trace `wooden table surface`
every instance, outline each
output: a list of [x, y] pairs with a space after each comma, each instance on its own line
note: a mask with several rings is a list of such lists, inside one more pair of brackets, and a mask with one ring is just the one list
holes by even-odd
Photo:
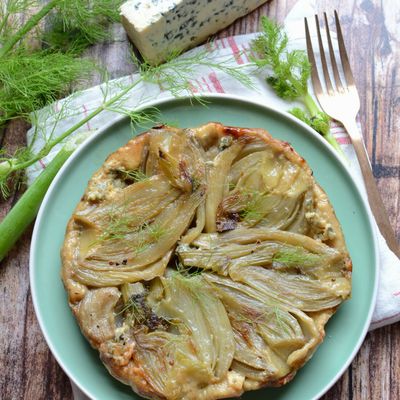
[[[351, 63], [361, 98], [361, 110], [360, 114], [366, 145], [377, 181], [391, 220], [399, 238], [400, 228], [400, 84], [396, 74], [400, 69], [400, 2], [396, 0], [317, 0], [319, 12], [339, 10]], [[48, 348], [41, 333], [34, 313], [29, 286], [28, 260], [31, 232], [30, 228], [6, 259], [1, 263], [0, 272], [1, 319], [0, 326], [0, 399], [8, 400], [15, 399], [42, 400], [72, 399], [71, 387], [68, 379], [56, 362]], [[363, 400], [400, 400], [400, 322], [369, 333], [356, 358], [340, 380], [322, 399], [326, 400], [356, 399]], [[87, 54], [106, 64], [113, 77], [129, 74], [133, 70], [125, 56], [128, 46], [124, 32], [118, 25], [113, 28], [113, 40], [90, 49]], [[256, 31], [260, 17], [265, 14], [281, 22], [297, 0], [272, 0], [265, 5], [221, 32], [218, 36], [225, 36]], [[0, 139], [0, 145], [10, 150], [23, 143], [27, 126], [21, 122], [13, 122]], [[21, 193], [17, 192], [6, 202], [0, 203], [0, 219], [4, 216]], [[98, 83], [99, 77], [94, 76], [85, 86]]]

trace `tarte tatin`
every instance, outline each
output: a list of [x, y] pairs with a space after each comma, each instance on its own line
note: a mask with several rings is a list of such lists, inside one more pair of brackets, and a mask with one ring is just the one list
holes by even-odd
[[273, 138], [266, 130], [225, 126], [219, 123], [210, 123], [196, 128], [182, 129], [166, 126], [158, 126], [136, 137], [110, 155], [91, 179], [68, 224], [62, 252], [62, 277], [72, 310], [85, 337], [100, 354], [100, 358], [112, 375], [142, 396], [151, 399], [185, 399], [208, 400], [239, 396], [245, 391], [286, 384], [310, 358], [323, 339], [325, 324], [351, 292], [351, 263], [340, 225], [326, 194], [316, 182], [305, 160], [287, 143]]

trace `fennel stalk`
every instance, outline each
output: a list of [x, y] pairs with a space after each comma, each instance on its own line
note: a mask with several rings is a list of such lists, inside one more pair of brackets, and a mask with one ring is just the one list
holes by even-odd
[[0, 225], [0, 261], [5, 257], [10, 249], [34, 219], [39, 209], [41, 202], [44, 197], [49, 186], [61, 167], [73, 152], [75, 149], [64, 146], [42, 173], [38, 176], [33, 185], [31, 185], [2, 221]]
[[10, 52], [16, 45], [20, 41], [25, 38], [28, 33], [39, 24], [39, 22], [55, 8], [62, 0], [51, 0], [41, 8], [38, 12], [31, 16], [23, 26], [14, 34], [6, 41], [0, 49], [0, 58], [2, 58]]

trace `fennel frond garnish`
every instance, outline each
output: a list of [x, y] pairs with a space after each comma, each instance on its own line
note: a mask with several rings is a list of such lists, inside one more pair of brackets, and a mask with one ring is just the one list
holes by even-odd
[[305, 267], [309, 266], [313, 266], [319, 263], [323, 263], [323, 256], [316, 254], [308, 252], [300, 247], [287, 247], [280, 250], [274, 254], [273, 259], [274, 262], [290, 267], [296, 267], [300, 265]]
[[133, 170], [129, 170], [121, 169], [121, 168], [116, 170], [117, 173], [121, 176], [123, 180], [128, 181], [137, 182], [141, 182], [145, 181], [150, 178], [144, 173], [144, 172], [137, 169]]
[[268, 68], [270, 73], [266, 80], [278, 96], [285, 100], [293, 101], [296, 100], [304, 104], [306, 110], [296, 107], [289, 112], [310, 126], [325, 138], [340, 154], [344, 156], [343, 152], [336, 140], [330, 131], [330, 119], [328, 115], [320, 110], [311, 96], [308, 91], [308, 82], [311, 72], [311, 67], [305, 51], [301, 50], [288, 50], [288, 37], [284, 29], [275, 22], [264, 16], [261, 19], [261, 26], [262, 32], [252, 43], [252, 48], [258, 57], [252, 57], [252, 61], [260, 68]]
[[201, 268], [198, 268], [190, 266], [186, 266], [181, 262], [176, 259], [175, 261], [175, 265], [176, 271], [174, 275], [178, 278], [185, 279], [189, 279], [196, 276], [201, 275], [203, 271]]
[[262, 207], [262, 202], [263, 198], [266, 194], [256, 191], [241, 190], [241, 191], [248, 199], [243, 209], [239, 213], [239, 215], [244, 222], [251, 222], [261, 220], [264, 215], [261, 209]]
[[133, 321], [137, 321], [138, 323], [142, 323], [146, 320], [146, 316], [144, 311], [139, 302], [138, 301], [138, 297], [141, 295], [132, 295], [124, 305], [116, 314], [117, 316], [122, 315], [128, 312], [131, 316]]
[[89, 76], [89, 73], [94, 69], [94, 64], [88, 60], [79, 60], [73, 55], [69, 53], [56, 53], [45, 51], [28, 53], [24, 51], [17, 51], [0, 60], [0, 126], [2, 126], [8, 121], [13, 118], [18, 117], [29, 119], [28, 113], [40, 108], [56, 100], [58, 96], [66, 94], [68, 91], [71, 83]]
[[170, 91], [173, 96], [178, 97], [183, 93], [187, 93], [198, 101], [204, 104], [204, 102], [193, 90], [190, 81], [193, 77], [194, 73], [194, 68], [202, 67], [225, 73], [243, 85], [249, 88], [254, 88], [254, 84], [250, 75], [246, 69], [237, 66], [231, 65], [231, 57], [228, 56], [216, 61], [212, 54], [206, 50], [201, 50], [192, 53], [181, 55], [178, 53], [171, 54], [166, 63], [157, 66], [153, 66], [145, 61], [140, 63], [132, 54], [133, 60], [137, 66], [145, 82], [158, 84], [165, 90]]
[[124, 239], [124, 238], [129, 231], [130, 223], [129, 216], [124, 215], [124, 211], [120, 212], [114, 211], [108, 215], [109, 220], [108, 224], [104, 227], [102, 232], [98, 239], [96, 240], [94, 244], [105, 241], [112, 240]]
[[274, 308], [274, 314], [279, 327], [286, 335], [290, 336], [290, 332], [287, 325], [283, 322], [281, 315], [282, 312], [277, 305]]
[[[23, 0], [8, 0], [1, 6], [0, 17], [0, 127], [11, 119], [18, 117], [26, 118], [29, 113], [50, 103], [58, 97], [67, 93], [71, 88], [71, 84], [87, 77], [89, 73], [96, 70], [94, 63], [77, 57], [88, 46], [109, 36], [108, 24], [118, 21], [118, 7], [121, 1], [117, 0], [96, 0], [89, 3], [78, 0], [52, 0], [43, 5], [38, 11], [34, 12], [36, 2]], [[15, 23], [21, 13], [32, 16], [21, 26]], [[30, 38], [36, 39], [37, 45], [31, 45]]]
[[97, 0], [89, 2], [80, 0], [60, 0], [55, 11], [49, 17], [49, 24], [52, 28], [43, 33], [43, 40], [45, 44], [55, 50], [63, 50], [73, 48], [75, 52], [79, 53], [89, 46], [108, 39], [110, 35], [110, 24], [120, 22], [119, 9], [124, 0]]
[[138, 254], [146, 249], [150, 245], [149, 240], [155, 242], [167, 233], [168, 229], [155, 222], [153, 223], [146, 222], [137, 227], [131, 227], [131, 218], [125, 214], [124, 209], [120, 210], [113, 210], [107, 215], [108, 222], [103, 229], [103, 231], [96, 241], [92, 245], [107, 241], [124, 239], [128, 233], [138, 233], [139, 239], [139, 243], [136, 249]]

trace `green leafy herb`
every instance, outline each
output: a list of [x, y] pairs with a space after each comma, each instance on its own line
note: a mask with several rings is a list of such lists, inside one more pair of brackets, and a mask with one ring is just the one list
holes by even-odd
[[[7, 0], [0, 11], [0, 126], [4, 125], [9, 119], [17, 117], [27, 118], [29, 113], [50, 103], [57, 97], [65, 94], [70, 90], [71, 84], [81, 78], [87, 77], [90, 72], [96, 69], [94, 62], [76, 57], [89, 45], [104, 39], [109, 35], [107, 25], [119, 19], [118, 10], [121, 0], [96, 0], [89, 2], [78, 0], [52, 0], [43, 5], [39, 10], [32, 14], [36, 2], [25, 0]], [[31, 14], [30, 18], [21, 26], [12, 21], [18, 20], [18, 13]], [[43, 42], [45, 47], [31, 45], [28, 40], [28, 34]], [[46, 26], [45, 31], [41, 26]]]
[[285, 334], [290, 336], [290, 332], [288, 327], [284, 322], [281, 315], [282, 311], [276, 306], [274, 308], [274, 314], [279, 327]]
[[312, 253], [308, 252], [304, 249], [300, 247], [294, 247], [290, 248], [282, 249], [275, 253], [273, 257], [273, 261], [278, 263], [283, 264], [289, 267], [306, 266], [315, 266], [318, 262], [322, 262], [322, 256]]
[[289, 328], [285, 322], [285, 316], [284, 311], [281, 310], [278, 305], [273, 306], [273, 303], [270, 303], [267, 308], [257, 315], [252, 315], [252, 313], [244, 314], [243, 313], [235, 315], [234, 319], [238, 321], [243, 322], [250, 325], [255, 325], [259, 324], [262, 325], [271, 318], [275, 319], [278, 326], [281, 332], [289, 336], [290, 336], [290, 332]]
[[103, 231], [98, 239], [94, 244], [104, 241], [120, 239], [124, 239], [126, 235], [129, 231], [130, 224], [130, 220], [128, 216], [127, 217], [122, 209], [122, 211], [112, 210], [108, 215], [108, 223], [105, 227]]
[[141, 62], [132, 54], [133, 61], [137, 66], [144, 81], [160, 85], [163, 89], [171, 92], [175, 97], [179, 97], [183, 93], [187, 93], [201, 103], [205, 102], [195, 92], [190, 82], [194, 74], [194, 67], [203, 67], [222, 72], [230, 76], [245, 86], [250, 88], [254, 87], [253, 81], [247, 71], [243, 68], [231, 65], [231, 57], [227, 57], [223, 59], [216, 61], [211, 53], [206, 50], [202, 50], [193, 54], [180, 56], [179, 52], [171, 54], [166, 63], [156, 66], [154, 66], [145, 61]]
[[149, 240], [155, 242], [167, 233], [167, 229], [156, 223], [145, 222], [137, 227], [132, 227], [131, 223], [132, 223], [131, 219], [122, 206], [122, 209], [112, 209], [107, 216], [107, 223], [98, 239], [92, 244], [92, 246], [105, 241], [124, 239], [127, 234], [137, 232], [139, 237], [139, 243], [136, 248], [136, 252], [139, 253], [143, 252], [150, 244]]
[[148, 180], [149, 178], [145, 173], [137, 169], [135, 170], [131, 170], [117, 169], [116, 171], [120, 174], [124, 180], [128, 180], [134, 182], [140, 182]]
[[2, 4], [0, 27], [0, 41], [1, 45], [0, 52], [0, 59], [4, 59], [19, 43], [23, 46], [28, 34], [34, 29], [37, 29], [39, 24], [62, 0], [51, 0], [45, 4], [35, 13], [29, 17], [25, 23], [21, 26], [12, 22], [14, 19], [18, 19], [17, 17], [19, 13], [25, 13], [28, 15], [31, 13], [32, 9], [36, 2], [20, 0], [10, 0]]
[[297, 50], [287, 51], [288, 39], [287, 35], [281, 27], [273, 21], [266, 17], [262, 17], [261, 24], [263, 31], [261, 35], [253, 41], [252, 48], [258, 54], [260, 58], [252, 58], [258, 67], [270, 67], [273, 73], [267, 78], [267, 82], [271, 85], [279, 97], [288, 100], [294, 100], [307, 94], [307, 85], [310, 74], [310, 66], [306, 55], [303, 51]]
[[125, 304], [121, 309], [116, 315], [122, 315], [126, 313], [129, 313], [132, 318], [133, 321], [137, 321], [139, 323], [143, 323], [146, 319], [145, 310], [144, 312], [143, 308], [140, 303], [138, 303], [135, 297], [136, 296], [131, 296]]
[[119, 8], [123, 1], [121, 0], [97, 0], [89, 2], [80, 0], [62, 0], [58, 4], [55, 10], [49, 17], [49, 24], [51, 28], [43, 34], [42, 38], [46, 45], [52, 49], [64, 51], [71, 49], [78, 53], [90, 45], [105, 40], [109, 35], [109, 25], [114, 22], [119, 22], [120, 18], [119, 13]]
[[[53, 137], [51, 133], [47, 137], [45, 132], [54, 130], [64, 114], [63, 112], [57, 112], [49, 111], [56, 114], [53, 129], [45, 127], [40, 127], [36, 126], [36, 129], [42, 133], [42, 136], [46, 138], [46, 141], [42, 148], [36, 153], [31, 155], [28, 159], [19, 157], [7, 159], [0, 162], [0, 184], [6, 182], [11, 175], [15, 172], [26, 168], [48, 155], [52, 148], [66, 139], [93, 118], [103, 111], [111, 109], [117, 112], [117, 108], [111, 108], [129, 93], [128, 92], [138, 85], [141, 81], [140, 77], [139, 79], [125, 87], [115, 95], [110, 98], [105, 97], [103, 103], [74, 125], [65, 131], [64, 133], [57, 137]], [[129, 115], [133, 124], [140, 124], [144, 122], [148, 122], [152, 120], [153, 116], [152, 112], [148, 113], [147, 110], [131, 110]], [[68, 108], [68, 102], [62, 106], [64, 108]], [[125, 113], [124, 108], [121, 113]]]
[[[26, 47], [24, 42], [29, 33], [35, 32], [33, 36], [44, 41], [47, 47], [53, 50], [69, 51], [73, 50], [79, 52], [88, 46], [105, 39], [108, 35], [108, 24], [119, 21], [119, 7], [123, 0], [95, 0], [91, 1], [73, 0], [50, 0], [35, 12], [36, 1], [28, 0], [6, 0], [0, 11], [0, 42], [2, 46], [0, 50], [0, 59], [18, 47]], [[14, 22], [20, 13], [32, 16], [20, 27]], [[46, 24], [40, 23], [45, 19]]]
[[148, 224], [144, 224], [141, 228], [142, 230], [146, 230], [146, 232], [149, 236], [151, 240], [156, 241], [157, 241], [169, 231], [164, 227], [159, 224], [155, 223], [151, 224], [146, 223]]
[[87, 77], [94, 68], [94, 64], [88, 60], [82, 60], [75, 58], [72, 54], [52, 53], [43, 51], [30, 53], [21, 50], [10, 55], [0, 62], [0, 126], [4, 125], [7, 121], [18, 116], [26, 116], [27, 114], [48, 104], [55, 100], [59, 96], [65, 94], [70, 88], [70, 84], [78, 79]]
[[267, 83], [272, 87], [277, 95], [283, 99], [291, 101], [296, 100], [303, 103], [307, 111], [297, 108], [289, 111], [295, 116], [310, 126], [320, 134], [342, 155], [344, 155], [338, 143], [331, 133], [329, 125], [329, 116], [320, 110], [311, 96], [308, 91], [308, 81], [311, 71], [311, 67], [306, 54], [303, 50], [288, 50], [288, 37], [285, 31], [275, 22], [266, 17], [262, 17], [261, 22], [262, 33], [253, 41], [252, 46], [253, 51], [258, 55], [251, 60], [259, 67], [262, 68], [266, 67], [270, 68], [271, 73], [266, 79]]
[[242, 220], [246, 222], [250, 222], [252, 221], [261, 219], [264, 215], [261, 210], [264, 194], [257, 191], [242, 190], [241, 192], [249, 198], [243, 210], [241, 210], [239, 214]]
[[175, 266], [177, 275], [179, 275], [178, 278], [188, 278], [193, 277], [198, 275], [202, 275], [203, 269], [195, 267], [187, 266], [186, 266], [177, 259], [175, 259]]

